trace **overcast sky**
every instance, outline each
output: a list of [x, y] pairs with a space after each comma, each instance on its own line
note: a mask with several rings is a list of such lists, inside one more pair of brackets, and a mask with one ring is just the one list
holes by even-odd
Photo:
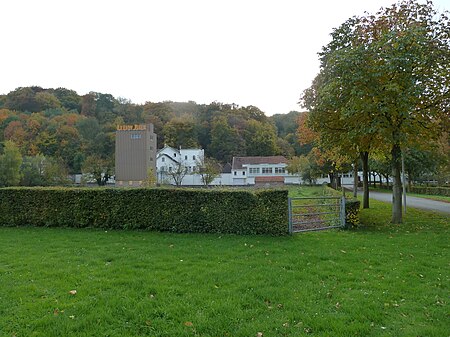
[[[75, 90], [81, 95], [94, 91], [130, 99], [133, 103], [156, 102], [166, 100], [205, 103], [216, 101], [244, 106], [255, 105], [269, 115], [302, 109], [297, 103], [302, 91], [308, 87], [319, 69], [317, 53], [330, 39], [329, 33], [351, 16], [374, 12], [381, 7], [393, 4], [394, 0], [198, 0], [0, 0], [0, 25], [1, 47], [0, 60], [0, 95], [20, 87], [36, 85], [46, 88], [64, 87]], [[450, 0], [434, 0], [436, 7], [441, 10], [450, 9]]]

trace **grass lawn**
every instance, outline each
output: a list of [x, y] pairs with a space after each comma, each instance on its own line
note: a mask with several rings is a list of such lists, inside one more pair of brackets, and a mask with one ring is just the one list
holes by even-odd
[[361, 217], [366, 226], [354, 231], [327, 231], [306, 233], [283, 237], [155, 233], [132, 231], [104, 231], [88, 229], [44, 228], [0, 228], [0, 336], [300, 336], [449, 336], [448, 305], [449, 283], [449, 217], [428, 212], [409, 210], [403, 225], [395, 226], [388, 224], [391, 215], [389, 205], [372, 200], [370, 210], [363, 210]]
[[446, 196], [432, 195], [421, 194], [413, 193], [407, 193], [407, 196], [418, 197], [434, 200], [450, 203], [450, 197]]

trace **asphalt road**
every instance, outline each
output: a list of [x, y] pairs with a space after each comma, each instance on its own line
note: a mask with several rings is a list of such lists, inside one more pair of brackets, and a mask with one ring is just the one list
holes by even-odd
[[[407, 208], [410, 207], [441, 212], [444, 213], [450, 214], [450, 203], [421, 198], [417, 197], [407, 196], [406, 201]], [[369, 197], [373, 199], [392, 203], [392, 193], [386, 193], [370, 191]], [[358, 194], [361, 194], [363, 192], [358, 191]], [[403, 204], [403, 198], [402, 201]]]

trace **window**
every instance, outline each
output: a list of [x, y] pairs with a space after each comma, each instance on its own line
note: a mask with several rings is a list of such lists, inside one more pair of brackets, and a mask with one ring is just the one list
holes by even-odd
[[285, 168], [283, 167], [275, 167], [275, 173], [284, 174], [285, 172]]
[[162, 157], [161, 161], [164, 162], [165, 162], [165, 157]]
[[259, 168], [249, 168], [249, 173], [252, 174], [259, 174], [260, 172]]
[[196, 160], [196, 156], [194, 154], [193, 156], [193, 160]]
[[187, 154], [186, 156], [185, 154], [185, 160], [189, 159], [188, 158]]
[[172, 168], [173, 167], [169, 166], [169, 172], [172, 172]]
[[245, 171], [244, 172], [243, 170], [242, 175], [245, 175]]
[[195, 173], [197, 168], [196, 166], [193, 166], [192, 169]]
[[237, 171], [234, 171], [234, 175], [236, 176], [237, 175]]
[[142, 135], [140, 134], [131, 134], [131, 139], [141, 139], [142, 137]]
[[272, 172], [272, 167], [263, 167], [262, 169], [262, 173], [265, 174], [271, 174]]
[[174, 153], [174, 157], [176, 157], [176, 153]]

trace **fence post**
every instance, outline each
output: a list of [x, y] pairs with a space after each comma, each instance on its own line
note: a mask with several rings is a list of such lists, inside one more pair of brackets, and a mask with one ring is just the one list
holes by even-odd
[[340, 217], [341, 227], [345, 227], [346, 223], [345, 222], [346, 214], [345, 205], [346, 201], [344, 196], [341, 197], [341, 202]]
[[291, 198], [288, 198], [288, 212], [289, 228], [289, 233], [292, 234], [293, 232], [292, 217], [292, 213]]

